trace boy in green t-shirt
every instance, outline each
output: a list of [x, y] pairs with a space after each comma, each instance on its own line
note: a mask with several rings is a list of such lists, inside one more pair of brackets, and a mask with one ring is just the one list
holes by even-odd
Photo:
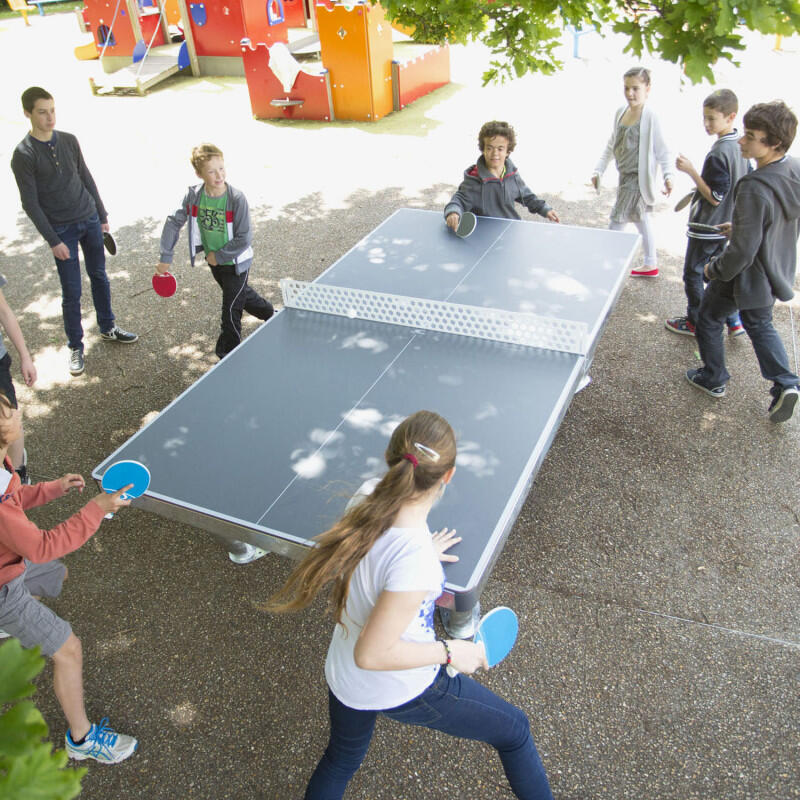
[[189, 248], [192, 266], [196, 255], [202, 251], [215, 279], [223, 291], [220, 333], [215, 348], [217, 356], [222, 359], [241, 342], [241, 319], [243, 310], [262, 320], [268, 320], [274, 312], [273, 306], [248, 285], [248, 275], [253, 258], [251, 225], [248, 204], [243, 194], [227, 182], [222, 150], [211, 144], [201, 144], [192, 149], [191, 162], [197, 175], [204, 183], [189, 188], [180, 208], [166, 219], [160, 242], [160, 261], [155, 268], [158, 275], [169, 271], [173, 258], [173, 252], [184, 224], [189, 221]]

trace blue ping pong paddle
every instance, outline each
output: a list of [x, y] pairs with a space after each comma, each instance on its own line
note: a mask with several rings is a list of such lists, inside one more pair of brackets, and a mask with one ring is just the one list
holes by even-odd
[[[140, 462], [132, 460], [123, 460], [113, 463], [105, 472], [101, 480], [101, 487], [107, 493], [112, 494], [126, 486], [133, 485], [122, 495], [122, 499], [134, 499], [139, 497], [148, 489], [151, 478], [149, 470]], [[113, 518], [113, 514], [106, 514], [107, 519]]]
[[466, 238], [473, 232], [477, 224], [477, 219], [474, 213], [467, 211], [461, 215], [455, 234], [461, 238]]
[[[501, 662], [509, 653], [513, 647], [517, 637], [519, 626], [517, 615], [511, 608], [501, 606], [494, 609], [482, 617], [473, 639], [473, 643], [483, 643], [486, 654], [488, 666], [492, 667]], [[449, 677], [454, 677], [458, 672], [452, 666], [448, 666], [447, 670]]]

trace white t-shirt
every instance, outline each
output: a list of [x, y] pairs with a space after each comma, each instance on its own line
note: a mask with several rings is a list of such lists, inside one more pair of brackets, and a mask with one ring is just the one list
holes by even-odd
[[326, 659], [325, 674], [330, 689], [341, 702], [350, 708], [375, 710], [391, 708], [405, 703], [421, 694], [435, 679], [440, 666], [434, 665], [402, 670], [363, 670], [354, 663], [354, 648], [359, 636], [382, 591], [427, 591], [418, 613], [400, 638], [406, 642], [431, 642], [435, 640], [433, 617], [435, 602], [444, 587], [444, 574], [428, 528], [392, 528], [384, 532], [354, 570], [343, 617], [347, 630], [340, 624], [336, 625]]

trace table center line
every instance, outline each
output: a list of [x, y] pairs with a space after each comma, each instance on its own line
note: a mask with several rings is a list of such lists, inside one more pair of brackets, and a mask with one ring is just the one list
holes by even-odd
[[[380, 381], [383, 377], [402, 355], [419, 334], [415, 332], [411, 336], [407, 342], [384, 368], [368, 388], [362, 394], [359, 398], [343, 416], [334, 429], [330, 431], [325, 439], [314, 452], [312, 455], [318, 455], [335, 435], [346, 421], [350, 415]], [[259, 525], [266, 516], [299, 477], [301, 477], [296, 472], [289, 482], [255, 522]]]

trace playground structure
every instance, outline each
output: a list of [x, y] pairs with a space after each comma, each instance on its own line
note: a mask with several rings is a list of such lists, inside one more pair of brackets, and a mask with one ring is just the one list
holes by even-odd
[[[362, 0], [348, 3], [316, 0], [86, 0], [82, 17], [95, 42], [76, 49], [77, 58], [94, 58], [96, 53], [107, 79], [90, 79], [93, 93], [145, 93], [150, 87], [185, 68], [195, 76], [245, 76], [253, 113], [258, 119], [288, 118], [329, 121], [336, 119], [375, 121], [450, 81], [449, 47], [416, 44], [387, 20], [381, 7]], [[184, 38], [182, 43], [171, 43], [176, 33]]]

